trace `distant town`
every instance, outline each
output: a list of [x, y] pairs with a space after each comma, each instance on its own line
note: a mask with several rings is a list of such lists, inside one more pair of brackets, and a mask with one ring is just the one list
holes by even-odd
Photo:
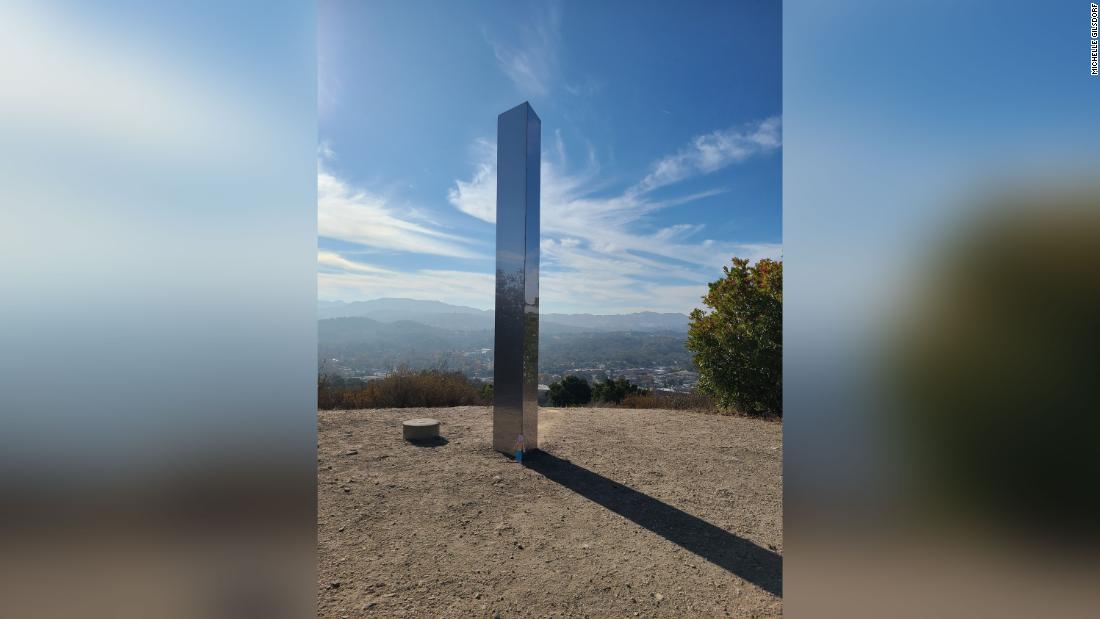
[[[603, 363], [592, 366], [581, 367], [569, 365], [549, 367], [540, 364], [539, 383], [546, 385], [561, 380], [564, 376], [575, 375], [594, 382], [617, 378], [626, 378], [632, 383], [644, 388], [663, 391], [688, 393], [693, 391], [697, 385], [699, 376], [695, 370], [677, 366], [623, 367], [612, 364]], [[460, 353], [468, 363], [458, 367], [446, 364], [397, 363], [415, 369], [438, 367], [462, 372], [473, 379], [489, 383], [493, 382], [493, 356], [491, 347]], [[388, 376], [396, 366], [369, 367], [356, 363], [350, 363], [336, 356], [325, 360], [324, 370], [347, 379], [367, 381]]]
[[[368, 381], [383, 377], [400, 367], [415, 369], [434, 368], [463, 373], [470, 378], [488, 383], [493, 381], [492, 312], [428, 301], [383, 299], [359, 303], [321, 303], [319, 310], [319, 371], [349, 380]], [[691, 355], [686, 349], [687, 315], [642, 313], [619, 315], [577, 315], [547, 314], [540, 318], [539, 382], [546, 386], [572, 374], [593, 382], [623, 377], [643, 388], [671, 392], [692, 392], [697, 385], [699, 376], [691, 364]]]

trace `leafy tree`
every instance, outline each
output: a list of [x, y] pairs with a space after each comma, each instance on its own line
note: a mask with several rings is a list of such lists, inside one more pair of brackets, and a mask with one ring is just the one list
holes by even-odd
[[597, 401], [620, 404], [627, 395], [637, 394], [644, 395], [646, 391], [631, 383], [625, 378], [595, 382], [592, 391], [592, 398]]
[[562, 381], [552, 383], [549, 387], [548, 401], [555, 406], [574, 406], [588, 404], [592, 399], [592, 390], [587, 380], [577, 376], [570, 375], [565, 377]]
[[724, 267], [724, 277], [709, 284], [709, 291], [702, 299], [708, 310], [696, 309], [691, 313], [687, 346], [694, 354], [693, 361], [700, 374], [699, 389], [714, 398], [720, 406], [737, 409], [748, 414], [782, 414], [782, 262], [764, 259], [751, 266], [746, 259], [734, 258], [731, 266]]

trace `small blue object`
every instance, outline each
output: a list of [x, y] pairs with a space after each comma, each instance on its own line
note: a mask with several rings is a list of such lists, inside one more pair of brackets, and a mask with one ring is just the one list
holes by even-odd
[[517, 437], [515, 445], [515, 463], [522, 463], [522, 459], [523, 453], [525, 449], [525, 441], [523, 435], [519, 434]]

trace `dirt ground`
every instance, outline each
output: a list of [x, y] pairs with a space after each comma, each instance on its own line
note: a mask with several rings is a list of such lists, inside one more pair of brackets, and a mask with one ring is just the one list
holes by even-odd
[[[491, 449], [491, 408], [457, 407], [318, 412], [318, 473], [319, 617], [727, 617], [775, 616], [782, 614], [782, 425], [776, 422], [675, 411], [585, 408], [540, 410], [540, 449], [519, 465]], [[402, 441], [400, 421], [418, 417], [438, 418], [445, 441], [431, 446], [416, 446]]]

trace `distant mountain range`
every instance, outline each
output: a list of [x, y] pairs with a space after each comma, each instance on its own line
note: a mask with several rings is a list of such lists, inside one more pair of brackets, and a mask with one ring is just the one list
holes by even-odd
[[[338, 318], [367, 318], [382, 323], [409, 321], [449, 331], [470, 331], [493, 330], [495, 312], [435, 301], [389, 298], [358, 302], [322, 301], [318, 303], [318, 320]], [[688, 315], [677, 313], [638, 312], [640, 313], [602, 315], [546, 313], [540, 314], [540, 333], [547, 335], [592, 332], [654, 332], [663, 331], [686, 332], [688, 327]]]
[[[326, 370], [352, 375], [365, 375], [403, 365], [414, 367], [446, 367], [473, 376], [492, 377], [494, 312], [433, 301], [388, 298], [361, 302], [318, 302], [318, 356]], [[578, 368], [604, 368], [610, 377], [629, 368], [687, 369], [691, 367], [691, 358], [686, 348], [688, 317], [683, 314], [643, 312], [617, 315], [567, 314], [541, 314], [540, 319], [539, 367], [541, 373], [554, 375]]]

